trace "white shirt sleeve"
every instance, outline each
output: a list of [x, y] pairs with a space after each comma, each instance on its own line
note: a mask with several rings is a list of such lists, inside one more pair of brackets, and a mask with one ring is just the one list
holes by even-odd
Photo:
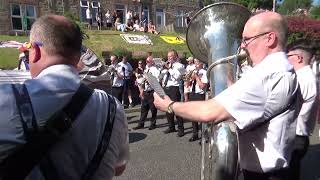
[[284, 110], [288, 105], [290, 103], [293, 92], [296, 90], [289, 87], [295, 87], [291, 84], [290, 84], [292, 76], [280, 75], [276, 75], [274, 74], [262, 79], [253, 76], [249, 77], [249, 76], [244, 77], [238, 81], [233, 85], [214, 98], [225, 107], [228, 112], [235, 118], [235, 122], [240, 129], [244, 129], [250, 127], [268, 120]]

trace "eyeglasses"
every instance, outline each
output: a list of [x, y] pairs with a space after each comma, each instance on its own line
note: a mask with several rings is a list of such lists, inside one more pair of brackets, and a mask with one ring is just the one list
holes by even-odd
[[298, 54], [287, 54], [287, 56], [288, 58], [292, 56], [301, 56]]
[[269, 33], [271, 32], [265, 32], [251, 37], [244, 37], [241, 42], [242, 43], [246, 46], [248, 46], [251, 42], [260, 37]]
[[39, 47], [44, 45], [43, 44], [42, 42], [29, 42], [25, 44], [25, 47], [28, 49], [30, 49], [34, 47], [35, 45]]

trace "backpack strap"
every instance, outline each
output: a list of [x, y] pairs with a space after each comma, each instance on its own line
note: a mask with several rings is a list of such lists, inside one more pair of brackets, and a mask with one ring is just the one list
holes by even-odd
[[[35, 117], [29, 95], [25, 86], [23, 84], [23, 93], [20, 93], [16, 85], [12, 85], [13, 90], [16, 97], [17, 108], [18, 108], [21, 118], [22, 124], [26, 138], [26, 143], [19, 149], [15, 152], [9, 155], [0, 165], [0, 179], [5, 180], [9, 179], [12, 180], [20, 180], [25, 178], [37, 164], [39, 164], [41, 160], [55, 143], [61, 140], [62, 135], [72, 126], [72, 124], [85, 106], [87, 102], [90, 98], [93, 92], [93, 90], [82, 84], [73, 96], [68, 104], [61, 110], [57, 112], [49, 119], [44, 128], [37, 127]], [[27, 118], [33, 117], [31, 126], [28, 124]], [[31, 111], [33, 115], [30, 115]]]
[[89, 180], [91, 179], [98, 168], [109, 145], [111, 137], [112, 131], [116, 113], [116, 102], [113, 96], [107, 94], [108, 96], [109, 104], [107, 118], [107, 122], [106, 120], [104, 131], [100, 142], [95, 153], [86, 170], [82, 177], [82, 180]]

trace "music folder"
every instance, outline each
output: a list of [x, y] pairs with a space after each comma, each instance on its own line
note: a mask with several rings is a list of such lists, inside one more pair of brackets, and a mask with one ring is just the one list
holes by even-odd
[[164, 98], [164, 97], [166, 94], [164, 90], [158, 81], [157, 78], [150, 73], [144, 73], [144, 75], [146, 79], [150, 85], [158, 95], [162, 98]]

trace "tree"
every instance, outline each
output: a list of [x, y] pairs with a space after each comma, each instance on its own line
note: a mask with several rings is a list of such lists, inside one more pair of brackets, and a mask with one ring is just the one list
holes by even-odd
[[270, 9], [270, 10], [272, 9], [273, 1], [271, 0], [233, 0], [231, 1], [242, 5], [250, 9], [250, 10], [259, 8], [264, 9]]
[[296, 10], [300, 8], [301, 9], [308, 9], [310, 8], [312, 4], [312, 0], [284, 0], [282, 4], [280, 6], [278, 10], [280, 13], [286, 15], [291, 14]]
[[311, 18], [320, 19], [320, 6], [313, 6], [310, 10], [309, 14]]

